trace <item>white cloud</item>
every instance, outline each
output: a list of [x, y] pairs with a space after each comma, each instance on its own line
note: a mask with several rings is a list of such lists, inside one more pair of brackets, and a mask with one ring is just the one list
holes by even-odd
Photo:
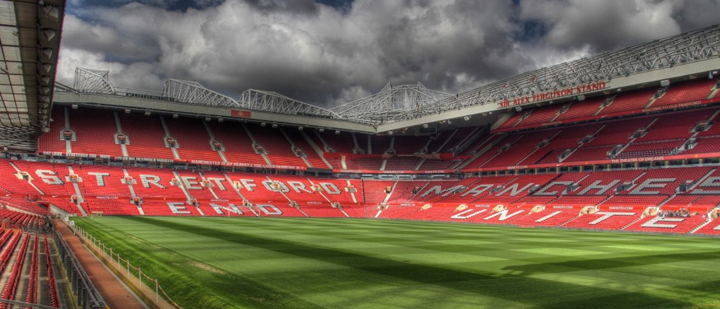
[[158, 77], [154, 64], [145, 62], [137, 62], [129, 64], [124, 64], [105, 61], [102, 54], [75, 49], [64, 49], [62, 52], [63, 65], [58, 67], [57, 80], [68, 85], [73, 85], [75, 74], [75, 68], [79, 67], [92, 69], [109, 70], [111, 73], [109, 78], [112, 85], [116, 87], [161, 91], [165, 81]]

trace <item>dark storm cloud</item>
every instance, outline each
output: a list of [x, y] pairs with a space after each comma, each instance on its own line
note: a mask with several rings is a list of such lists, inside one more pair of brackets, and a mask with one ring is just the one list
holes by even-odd
[[673, 13], [673, 17], [679, 24], [682, 32], [685, 32], [705, 27], [709, 25], [720, 23], [718, 16], [720, 13], [720, 1], [708, 0], [697, 0], [693, 1], [688, 1], [677, 3], [680, 9]]
[[387, 83], [398, 84], [422, 82], [426, 87], [454, 93], [467, 90], [485, 83], [529, 70], [624, 46], [648, 41], [711, 24], [718, 15], [718, 1], [576, 1], [459, 1], [324, 1], [318, 4], [308, 0], [229, 0], [223, 3], [185, 11], [172, 10], [164, 7], [135, 3], [114, 7], [85, 8], [78, 16], [67, 15], [58, 79], [69, 83], [75, 66], [111, 70], [111, 82], [124, 87], [161, 89], [165, 78], [173, 78], [197, 81], [209, 88], [235, 97], [248, 88], [274, 91], [307, 102], [327, 106], [356, 99], [378, 91]]
[[133, 3], [137, 3], [152, 7], [157, 7], [173, 11], [180, 11], [184, 12], [190, 9], [203, 9], [209, 7], [215, 6], [223, 2], [225, 0], [68, 0], [68, 10], [71, 14], [83, 9], [84, 8], [93, 7], [116, 8]]
[[[512, 75], [531, 66], [530, 62], [514, 51], [513, 43], [509, 38], [515, 26], [510, 21], [512, 7], [507, 3], [496, 1], [464, 1], [445, 6], [431, 6], [426, 2], [421, 13], [411, 16], [404, 16], [380, 29], [377, 36], [378, 47], [382, 54], [380, 59], [384, 76], [394, 83], [421, 81], [428, 87], [450, 91], [456, 91], [466, 86], [457, 77], [466, 76], [476, 81], [492, 80]], [[419, 2], [408, 1], [414, 4]]]
[[297, 13], [305, 13], [303, 14], [312, 13], [317, 13], [317, 8], [313, 0], [244, 0], [249, 4], [259, 11], [266, 12], [283, 11]]

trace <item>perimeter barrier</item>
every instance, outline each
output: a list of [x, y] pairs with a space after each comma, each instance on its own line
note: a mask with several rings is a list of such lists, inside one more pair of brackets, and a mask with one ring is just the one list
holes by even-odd
[[[106, 303], [96, 288], [90, 280], [87, 274], [58, 230], [53, 227], [52, 231], [57, 248], [64, 267], [67, 273], [71, 289], [77, 299], [77, 304], [84, 309], [106, 309]], [[52, 221], [48, 220], [50, 223], [52, 226]]]
[[[169, 303], [177, 309], [184, 309], [180, 305], [175, 302], [166, 292], [159, 283], [158, 278], [153, 278], [142, 272], [141, 268], [133, 266], [129, 259], [123, 259], [118, 252], [114, 252], [112, 248], [107, 246], [101, 241], [83, 229], [78, 226], [74, 226], [76, 234], [85, 240], [87, 244], [91, 244], [102, 257], [109, 262], [116, 263], [117, 270], [121, 275], [125, 275], [128, 280], [131, 280], [131, 276], [137, 279], [137, 288], [142, 290], [143, 283], [145, 283], [148, 288], [154, 288], [155, 304], [159, 303], [161, 295]], [[124, 273], [122, 268], [125, 268]]]

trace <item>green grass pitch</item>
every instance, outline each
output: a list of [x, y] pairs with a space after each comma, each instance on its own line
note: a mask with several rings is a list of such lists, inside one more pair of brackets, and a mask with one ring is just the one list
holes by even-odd
[[101, 217], [89, 219], [75, 219], [77, 224], [103, 240], [124, 258], [128, 257], [145, 272], [159, 279], [161, 284], [178, 303], [187, 308], [469, 308], [720, 308], [720, 239], [712, 238], [521, 228], [483, 225], [355, 219], [284, 218]]

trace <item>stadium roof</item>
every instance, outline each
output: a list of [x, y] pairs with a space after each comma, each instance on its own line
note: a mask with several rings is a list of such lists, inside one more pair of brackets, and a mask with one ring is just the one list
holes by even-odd
[[378, 93], [352, 102], [335, 107], [332, 110], [346, 119], [355, 119], [371, 123], [382, 123], [389, 119], [396, 117], [400, 115], [424, 109], [425, 107], [443, 99], [450, 98], [453, 94], [427, 89], [419, 82], [415, 85], [403, 85], [395, 86], [388, 84]]
[[[333, 128], [338, 122], [362, 125], [364, 129], [358, 130], [370, 133], [386, 131], [514, 107], [561, 100], [604, 91], [626, 89], [659, 80], [684, 77], [711, 72], [720, 69], [720, 24], [675, 36], [531, 71], [501, 80], [458, 94], [450, 94], [425, 88], [422, 84], [393, 86], [389, 84], [378, 93], [331, 109], [327, 109], [289, 98], [275, 92], [250, 89], [244, 92], [237, 100], [209, 89], [196, 82], [169, 79], [162, 91], [123, 89], [116, 88], [108, 81], [109, 72], [78, 68], [76, 76], [75, 89], [65, 86], [61, 90], [70, 90], [78, 94], [107, 94], [161, 100], [164, 106], [172, 102], [202, 106], [246, 110], [288, 116], [277, 121], [306, 126], [308, 121], [296, 120], [293, 116], [335, 120], [331, 124], [319, 120], [316, 126]], [[86, 100], [55, 96], [58, 102], [71, 103], [82, 103]], [[142, 106], [138, 103], [132, 107]]]
[[37, 147], [37, 137], [49, 126], [51, 102], [53, 95], [57, 62], [65, 4], [65, 0], [25, 1], [12, 0], [0, 2], [0, 147], [24, 151], [34, 151]]

